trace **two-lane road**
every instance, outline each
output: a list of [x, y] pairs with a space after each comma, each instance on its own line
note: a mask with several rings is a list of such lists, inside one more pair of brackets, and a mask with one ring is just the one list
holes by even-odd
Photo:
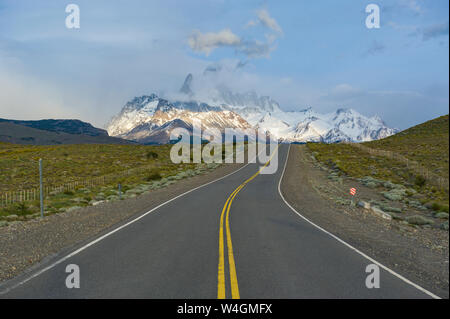
[[[431, 298], [430, 294], [388, 270], [381, 269], [379, 289], [367, 289], [365, 267], [373, 262], [354, 249], [303, 218], [286, 204], [279, 191], [279, 184], [288, 155], [289, 145], [281, 145], [278, 149], [279, 168], [275, 174], [258, 174], [261, 165], [249, 164], [231, 175], [178, 197], [124, 225], [80, 247], [68, 255], [63, 255], [42, 265], [32, 273], [20, 277], [0, 287], [0, 297], [8, 298], [229, 298]], [[77, 264], [80, 269], [80, 289], [67, 289], [65, 282], [68, 275], [65, 271], [67, 264]]]

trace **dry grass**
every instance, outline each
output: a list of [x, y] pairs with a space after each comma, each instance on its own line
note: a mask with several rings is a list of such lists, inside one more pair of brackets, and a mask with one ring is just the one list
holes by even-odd
[[[118, 199], [118, 182], [122, 185], [123, 197], [135, 196], [153, 189], [164, 187], [173, 183], [177, 180], [205, 172], [218, 166], [204, 163], [198, 164], [191, 163], [173, 164], [170, 158], [170, 151], [171, 145], [153, 146], [137, 145], [94, 145], [90, 144], [76, 145], [38, 146], [19, 145], [4, 143], [0, 143], [0, 193], [34, 188], [39, 186], [38, 159], [43, 158], [44, 186], [56, 186], [71, 182], [91, 179], [95, 177], [107, 175], [114, 176], [126, 170], [141, 167], [146, 168], [134, 174], [112, 178], [108, 184], [89, 188], [80, 186], [73, 190], [48, 195], [45, 199], [45, 210], [51, 213], [57, 213], [70, 207], [91, 205], [94, 201]], [[24, 216], [34, 214], [39, 211], [39, 201], [30, 201], [23, 204], [16, 203], [0, 209], [0, 218], [10, 215]]]

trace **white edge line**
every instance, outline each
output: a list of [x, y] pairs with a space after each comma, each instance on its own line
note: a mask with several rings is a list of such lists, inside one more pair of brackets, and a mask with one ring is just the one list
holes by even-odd
[[289, 145], [288, 151], [284, 167], [278, 184], [278, 191], [281, 197], [287, 206], [295, 213], [301, 218], [338, 241], [362, 256], [391, 274], [402, 280], [415, 288], [428, 295], [435, 299], [442, 299], [438, 296], [423, 288], [397, 273], [391, 269], [372, 258], [346, 242], [335, 235], [331, 233], [319, 226], [314, 223], [302, 215], [293, 208], [286, 200], [282, 194], [281, 189], [281, 184], [286, 168], [289, 156], [291, 145]]
[[181, 197], [201, 188], [211, 184], [228, 177], [236, 173], [251, 164], [253, 162], [248, 162], [247, 164], [232, 172], [226, 175], [214, 180], [199, 186], [181, 194], [167, 201], [160, 204], [149, 211], [128, 222], [125, 224], [118, 227], [96, 239], [83, 246], [48, 266], [38, 271], [32, 275], [28, 277], [22, 281], [2, 291], [0, 291], [0, 295], [5, 294], [47, 271], [53, 268], [59, 264], [76, 255], [82, 251], [104, 239], [108, 237], [118, 231], [139, 220], [163, 206]]

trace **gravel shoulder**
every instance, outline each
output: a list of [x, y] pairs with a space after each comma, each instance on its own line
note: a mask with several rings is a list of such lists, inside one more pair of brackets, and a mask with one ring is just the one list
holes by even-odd
[[444, 230], [433, 228], [407, 226], [397, 220], [386, 220], [375, 215], [363, 208], [355, 206], [345, 205], [335, 198], [349, 198], [348, 191], [351, 187], [356, 187], [361, 196], [378, 199], [379, 194], [354, 179], [344, 178], [338, 181], [330, 180], [326, 171], [312, 159], [305, 145], [292, 145], [284, 177], [281, 186], [281, 190], [287, 201], [300, 213], [315, 223], [344, 240], [373, 258], [419, 285], [443, 298], [449, 298], [449, 232]]
[[0, 228], [0, 284], [21, 274], [31, 271], [41, 263], [45, 262], [73, 249], [124, 223], [172, 198], [192, 189], [226, 175], [240, 168], [243, 164], [226, 164], [206, 173], [184, 179], [160, 189], [153, 190], [136, 197], [112, 202], [106, 202], [95, 206], [91, 206], [28, 221], [15, 222]]

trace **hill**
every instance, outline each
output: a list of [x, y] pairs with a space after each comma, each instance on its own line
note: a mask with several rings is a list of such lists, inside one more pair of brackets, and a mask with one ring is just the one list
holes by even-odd
[[54, 120], [32, 121], [17, 121], [0, 119], [0, 142], [31, 145], [47, 145], [70, 144], [134, 144], [133, 142], [114, 137], [109, 137], [106, 131], [96, 128], [87, 123], [76, 120]]
[[[309, 143], [308, 148], [314, 158], [338, 173], [361, 180], [365, 184], [377, 188], [377, 184], [391, 186], [393, 182], [400, 188], [408, 188], [408, 195], [412, 198], [406, 198], [403, 203], [407, 205], [413, 204], [421, 208], [425, 206], [437, 211], [448, 211], [449, 198], [448, 187], [449, 153], [449, 116], [446, 115], [413, 127], [384, 139], [360, 144], [335, 144]], [[417, 163], [423, 169], [432, 173], [426, 178], [415, 165], [408, 164], [401, 158], [406, 158]], [[435, 179], [447, 179], [447, 186], [439, 187]], [[387, 191], [382, 187], [378, 187], [380, 191]], [[386, 150], [390, 156], [385, 156]]]
[[100, 129], [93, 126], [89, 123], [74, 119], [57, 119], [31, 120], [27, 121], [21, 120], [14, 120], [4, 119], [0, 118], [0, 123], [6, 122], [29, 127], [41, 130], [63, 133], [74, 134], [80, 134], [92, 136], [108, 136], [107, 130]]
[[364, 143], [368, 147], [396, 152], [412, 160], [417, 162], [431, 170], [435, 173], [444, 176], [448, 176], [449, 172], [449, 115], [445, 115], [418, 125], [381, 140]]

